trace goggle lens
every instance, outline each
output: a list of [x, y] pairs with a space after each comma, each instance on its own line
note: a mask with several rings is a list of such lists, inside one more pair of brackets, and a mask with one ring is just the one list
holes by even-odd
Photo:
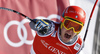
[[71, 21], [66, 19], [63, 24], [66, 29], [69, 30], [73, 28], [74, 32], [76, 33], [80, 32], [83, 26], [83, 25], [80, 24], [74, 21]]

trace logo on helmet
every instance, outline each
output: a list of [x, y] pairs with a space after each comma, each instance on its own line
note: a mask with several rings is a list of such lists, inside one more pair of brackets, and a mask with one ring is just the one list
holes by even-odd
[[77, 14], [75, 17], [76, 18], [78, 18]]
[[[67, 9], [65, 13], [73, 13], [81, 15], [83, 18], [84, 16], [84, 12], [80, 12], [74, 11], [67, 11]], [[78, 15], [77, 15], [74, 17], [78, 18]]]

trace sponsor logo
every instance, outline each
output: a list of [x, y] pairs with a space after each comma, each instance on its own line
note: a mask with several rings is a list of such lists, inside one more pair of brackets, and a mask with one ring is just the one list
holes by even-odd
[[77, 43], [76, 44], [74, 47], [74, 49], [78, 51], [80, 49], [80, 45], [81, 44]]
[[[82, 11], [83, 12], [72, 11], [68, 11], [67, 12], [68, 8], [65, 13], [75, 13], [77, 15], [78, 14], [82, 16], [83, 18], [84, 16], [84, 12]], [[76, 16], [74, 17], [78, 18], [78, 16]]]
[[68, 48], [67, 47], [62, 45], [63, 44], [57, 43], [55, 44], [58, 45], [62, 47], [63, 48], [67, 49], [68, 51]]
[[50, 45], [44, 40], [41, 40], [41, 42], [47, 49], [56, 54], [66, 54], [66, 53]]

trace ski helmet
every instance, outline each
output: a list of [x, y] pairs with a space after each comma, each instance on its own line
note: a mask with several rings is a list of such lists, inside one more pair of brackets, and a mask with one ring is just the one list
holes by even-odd
[[84, 25], [85, 21], [86, 15], [85, 11], [81, 8], [77, 6], [71, 6], [67, 7], [64, 11], [60, 20], [61, 20], [62, 23], [64, 20], [63, 18], [66, 16], [72, 18], [70, 19], [74, 19], [74, 20], [82, 22]]

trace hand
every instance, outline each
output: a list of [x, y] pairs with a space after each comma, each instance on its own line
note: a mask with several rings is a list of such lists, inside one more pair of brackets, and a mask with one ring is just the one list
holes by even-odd
[[48, 23], [42, 19], [41, 19], [37, 21], [35, 25], [35, 28], [42, 34], [46, 34], [48, 32], [49, 28], [49, 23]]

